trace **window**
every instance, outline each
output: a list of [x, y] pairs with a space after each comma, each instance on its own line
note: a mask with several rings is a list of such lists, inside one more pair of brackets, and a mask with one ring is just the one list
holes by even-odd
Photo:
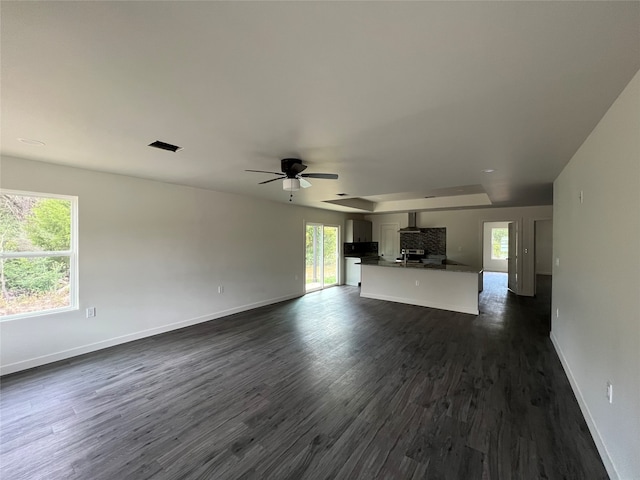
[[77, 197], [2, 190], [0, 194], [0, 320], [23, 317], [77, 308]]
[[491, 258], [494, 260], [506, 260], [508, 256], [508, 228], [492, 228], [491, 231], [492, 246], [491, 253]]

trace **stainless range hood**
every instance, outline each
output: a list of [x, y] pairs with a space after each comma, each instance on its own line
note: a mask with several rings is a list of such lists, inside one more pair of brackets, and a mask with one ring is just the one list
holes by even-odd
[[415, 212], [408, 212], [408, 226], [404, 228], [401, 228], [398, 232], [402, 234], [403, 233], [421, 233], [421, 231], [416, 225], [416, 217], [417, 213]]

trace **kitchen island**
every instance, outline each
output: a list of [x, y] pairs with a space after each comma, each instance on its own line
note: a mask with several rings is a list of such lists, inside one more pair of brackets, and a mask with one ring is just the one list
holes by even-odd
[[478, 306], [478, 295], [482, 288], [482, 282], [483, 270], [463, 265], [432, 265], [396, 263], [384, 261], [370, 262], [361, 262], [361, 296], [363, 297], [416, 305], [477, 315], [479, 313]]

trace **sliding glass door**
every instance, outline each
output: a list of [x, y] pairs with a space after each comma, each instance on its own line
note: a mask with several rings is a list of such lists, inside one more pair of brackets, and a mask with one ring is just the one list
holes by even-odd
[[306, 226], [306, 261], [305, 286], [307, 292], [324, 288], [338, 284], [339, 274], [338, 262], [339, 242], [339, 228], [335, 226], [308, 223]]

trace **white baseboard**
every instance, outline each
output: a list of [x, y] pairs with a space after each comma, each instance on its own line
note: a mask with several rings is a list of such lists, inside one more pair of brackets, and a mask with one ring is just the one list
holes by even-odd
[[69, 349], [1, 366], [0, 371], [0, 376], [13, 373], [81, 355], [144, 338], [160, 334], [238, 313], [296, 298], [301, 297], [304, 293], [298, 293], [244, 305], [194, 318], [188, 319], [145, 330]]
[[619, 480], [619, 476], [617, 472], [588, 407], [585, 401], [581, 391], [572, 373], [571, 369], [553, 332], [551, 332], [550, 337], [556, 351], [576, 397], [580, 408], [597, 448], [604, 465], [611, 480]]
[[447, 304], [438, 302], [420, 301], [415, 299], [376, 294], [372, 294], [365, 292], [361, 292], [360, 297], [389, 301], [407, 304], [416, 305], [444, 310], [470, 314], [475, 315], [479, 314], [477, 307], [475, 308], [462, 305]]

